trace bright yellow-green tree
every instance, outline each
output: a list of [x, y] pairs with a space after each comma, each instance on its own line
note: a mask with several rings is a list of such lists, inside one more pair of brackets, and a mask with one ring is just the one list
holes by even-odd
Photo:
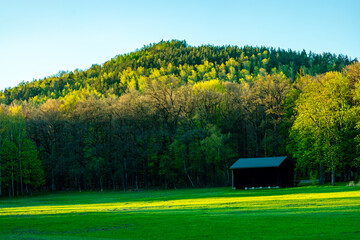
[[331, 172], [331, 181], [334, 186], [335, 182], [335, 176], [336, 170], [346, 164], [346, 157], [345, 153], [355, 146], [348, 141], [354, 130], [354, 126], [356, 122], [356, 111], [351, 104], [352, 94], [348, 79], [342, 74], [338, 72], [329, 72], [322, 77], [316, 79], [305, 86], [296, 104], [296, 117], [293, 125], [291, 129], [290, 136], [292, 140], [289, 149], [298, 160], [298, 167], [316, 165], [320, 166], [320, 182], [324, 184], [324, 176], [322, 173], [323, 169]]

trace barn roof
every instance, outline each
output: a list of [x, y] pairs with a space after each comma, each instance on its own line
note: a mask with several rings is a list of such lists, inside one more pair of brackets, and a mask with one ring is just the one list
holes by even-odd
[[279, 167], [283, 161], [288, 157], [286, 156], [282, 156], [280, 157], [276, 157], [256, 158], [241, 158], [236, 161], [230, 168], [231, 169], [235, 169], [252, 168], [256, 168], [275, 167]]

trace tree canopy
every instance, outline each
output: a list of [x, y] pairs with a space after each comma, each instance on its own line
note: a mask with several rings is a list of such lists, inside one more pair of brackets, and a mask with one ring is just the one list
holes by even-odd
[[211, 46], [191, 47], [186, 42], [173, 40], [152, 44], [132, 53], [117, 56], [101, 65], [95, 65], [84, 71], [60, 72], [54, 76], [19, 85], [0, 92], [0, 195], [6, 191], [9, 195], [22, 194], [42, 187], [49, 190], [120, 189], [158, 187], [167, 188], [205, 186], [223, 186], [231, 183], [229, 167], [237, 158], [290, 155], [296, 164], [299, 174], [315, 174], [324, 182], [330, 173], [334, 182], [337, 171], [345, 174], [344, 179], [359, 173], [359, 135], [360, 63], [341, 55], [309, 53], [263, 47]]

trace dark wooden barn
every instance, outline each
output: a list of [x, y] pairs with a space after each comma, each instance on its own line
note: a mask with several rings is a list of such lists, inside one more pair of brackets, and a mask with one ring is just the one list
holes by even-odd
[[294, 181], [294, 167], [291, 161], [285, 156], [280, 157], [252, 158], [242, 158], [236, 161], [230, 168], [232, 171], [232, 185], [234, 189], [240, 189], [256, 187], [278, 187], [289, 187], [294, 186], [293, 179]]

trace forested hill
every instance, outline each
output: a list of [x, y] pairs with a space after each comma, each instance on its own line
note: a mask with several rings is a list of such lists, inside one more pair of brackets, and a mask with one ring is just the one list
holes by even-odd
[[231, 175], [229, 168], [236, 159], [244, 157], [290, 156], [296, 165], [296, 177], [319, 178], [322, 184], [331, 177], [333, 185], [338, 172], [345, 181], [360, 176], [360, 64], [344, 56], [288, 51], [270, 48], [242, 47], [218, 47], [210, 46], [192, 47], [181, 41], [169, 41], [147, 46], [130, 54], [118, 56], [102, 65], [94, 65], [86, 71], [61, 72], [56, 76], [23, 84], [0, 93], [0, 192], [12, 196], [29, 193], [34, 189], [53, 190], [80, 189], [111, 189], [166, 188], [206, 186], [227, 186], [231, 184]]
[[86, 71], [77, 70], [70, 72], [60, 72], [54, 76], [28, 83], [22, 83], [15, 87], [0, 92], [0, 102], [8, 104], [15, 100], [21, 101], [26, 100], [43, 103], [49, 98], [58, 99], [72, 93], [85, 92], [91, 92], [99, 96], [121, 95], [132, 89], [143, 91], [146, 78], [155, 78], [159, 76], [170, 75], [181, 78], [183, 83], [215, 79], [222, 81], [240, 82], [245, 81], [249, 82], [260, 73], [283, 73], [294, 81], [298, 74], [307, 74], [314, 75], [331, 71], [339, 71], [352, 61], [346, 56], [330, 54], [331, 53], [318, 54], [271, 48], [261, 47], [213, 46], [209, 45], [197, 47], [190, 46], [184, 41], [162, 41], [156, 44], [152, 44], [129, 54], [120, 55], [101, 65], [94, 65]]

